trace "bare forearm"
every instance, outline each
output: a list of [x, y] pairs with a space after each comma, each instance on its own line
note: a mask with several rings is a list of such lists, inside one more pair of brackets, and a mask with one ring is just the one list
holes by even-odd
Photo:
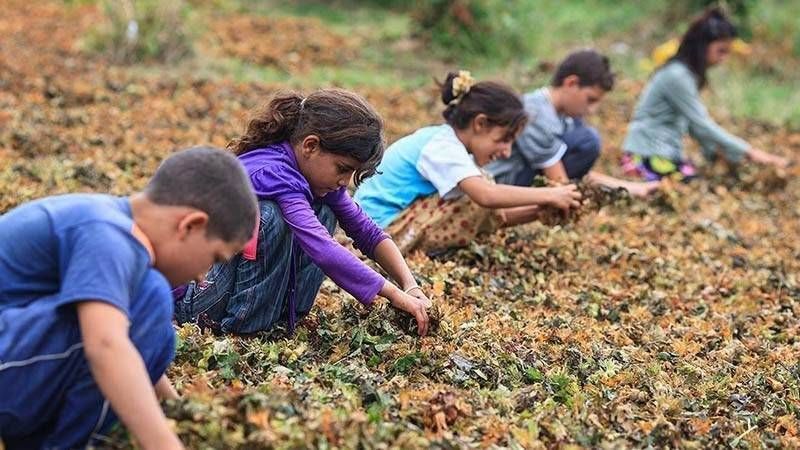
[[593, 184], [605, 186], [611, 188], [623, 188], [627, 190], [632, 197], [645, 198], [657, 190], [660, 185], [660, 181], [631, 181], [617, 178], [593, 171], [587, 173], [587, 181]]
[[162, 375], [162, 376], [156, 384], [155, 389], [158, 399], [163, 400], [170, 400], [179, 398], [179, 396], [169, 379], [166, 375]]
[[385, 239], [376, 246], [374, 253], [375, 260], [389, 275], [393, 279], [404, 289], [406, 289], [417, 284], [401, 253], [395, 243], [390, 239]]
[[537, 219], [541, 213], [541, 207], [533, 205], [535, 206], [526, 206], [506, 209], [502, 210], [503, 214], [502, 216], [504, 220], [501, 225], [504, 227], [509, 227], [531, 222]]
[[546, 204], [551, 201], [551, 188], [541, 188], [523, 187], [508, 185], [490, 185], [489, 190], [482, 195], [471, 197], [475, 202], [484, 207], [494, 209]]
[[120, 419], [145, 449], [168, 448], [183, 448], [169, 427], [165, 417], [158, 403], [153, 386], [149, 383], [149, 376], [139, 354], [128, 338], [113, 338], [105, 341], [87, 355], [91, 371], [100, 390]]
[[558, 161], [553, 165], [549, 167], [542, 169], [542, 171], [546, 178], [554, 182], [563, 184], [569, 182], [569, 178], [566, 172], [566, 170], [562, 162]]
[[607, 175], [594, 171], [590, 171], [587, 175], [587, 180], [591, 183], [605, 186], [615, 188], [621, 187], [625, 187], [629, 182], [625, 180], [620, 179]]

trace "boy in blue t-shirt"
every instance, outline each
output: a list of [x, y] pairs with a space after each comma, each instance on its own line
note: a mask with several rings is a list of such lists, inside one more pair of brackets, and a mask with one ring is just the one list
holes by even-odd
[[173, 307], [170, 286], [201, 277], [212, 263], [229, 259], [243, 247], [253, 230], [258, 209], [247, 175], [233, 155], [212, 148], [194, 148], [177, 153], [163, 162], [143, 192], [124, 198], [95, 194], [75, 194], [50, 197], [26, 203], [0, 217], [0, 427], [0, 437], [7, 450], [38, 448], [81, 448], [109, 429], [118, 416], [144, 449], [183, 448], [169, 427], [156, 399], [177, 396], [164, 372], [174, 356], [174, 332], [171, 321]]

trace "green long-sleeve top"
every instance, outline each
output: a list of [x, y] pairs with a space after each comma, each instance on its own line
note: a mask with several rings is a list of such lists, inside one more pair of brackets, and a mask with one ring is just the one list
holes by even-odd
[[641, 155], [646, 157], [659, 156], [675, 161], [683, 159], [683, 137], [687, 132], [698, 141], [706, 157], [711, 157], [719, 149], [723, 151], [727, 159], [733, 162], [739, 162], [749, 148], [749, 143], [727, 132], [710, 117], [706, 108], [701, 101], [695, 76], [683, 62], [672, 61], [656, 72], [644, 90], [636, 107], [623, 144], [624, 151]]

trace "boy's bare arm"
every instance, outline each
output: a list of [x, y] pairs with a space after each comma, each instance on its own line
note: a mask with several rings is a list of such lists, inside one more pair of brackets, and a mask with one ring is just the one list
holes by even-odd
[[556, 163], [549, 167], [542, 169], [543, 173], [547, 179], [560, 184], [565, 184], [569, 182], [569, 179], [564, 165], [561, 161], [557, 161]]
[[630, 195], [641, 198], [646, 197], [658, 190], [660, 185], [660, 181], [651, 181], [647, 182], [635, 181], [631, 181], [620, 179], [594, 171], [590, 171], [587, 175], [586, 179], [591, 183], [605, 186], [613, 188], [623, 188], [629, 191]]
[[155, 389], [158, 399], [163, 400], [170, 400], [179, 398], [179, 396], [168, 377], [164, 374], [155, 385]]
[[128, 319], [119, 309], [106, 303], [98, 301], [86, 301], [77, 304], [77, 311], [84, 347], [84, 353], [99, 389], [123, 423], [135, 437], [144, 449], [182, 449], [183, 447], [176, 435], [171, 430], [159, 405], [143, 360], [128, 336]]

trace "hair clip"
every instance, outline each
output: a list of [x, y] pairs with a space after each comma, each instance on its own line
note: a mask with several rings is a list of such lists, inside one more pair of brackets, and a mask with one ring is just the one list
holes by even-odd
[[467, 94], [475, 83], [475, 81], [470, 72], [465, 70], [460, 70], [457, 76], [452, 81], [452, 94], [454, 98], [449, 103], [450, 105], [454, 105], [458, 104], [463, 96]]

